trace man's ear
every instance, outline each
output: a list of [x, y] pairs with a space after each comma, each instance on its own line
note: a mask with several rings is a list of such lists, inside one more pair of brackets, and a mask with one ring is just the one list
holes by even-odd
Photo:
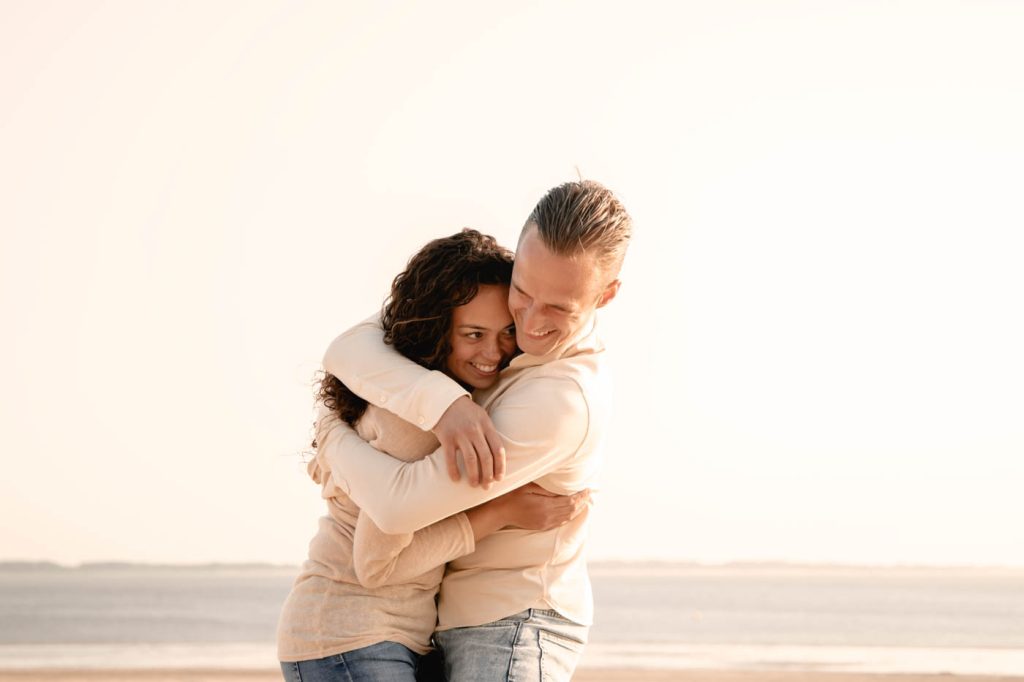
[[599, 297], [596, 308], [600, 308], [603, 307], [615, 297], [621, 285], [621, 281], [618, 278], [609, 283]]

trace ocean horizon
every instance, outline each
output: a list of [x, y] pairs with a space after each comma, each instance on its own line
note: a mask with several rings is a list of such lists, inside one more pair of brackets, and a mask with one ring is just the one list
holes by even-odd
[[[806, 670], [897, 673], [1024, 674], [1024, 567], [818, 565], [757, 562], [718, 564], [687, 562], [592, 562], [596, 619], [581, 667], [598, 668], [765, 670]], [[274, 636], [278, 612], [299, 567], [267, 564], [168, 565], [103, 562], [69, 566], [48, 562], [0, 562], [0, 670], [178, 668], [261, 669], [275, 667]]]

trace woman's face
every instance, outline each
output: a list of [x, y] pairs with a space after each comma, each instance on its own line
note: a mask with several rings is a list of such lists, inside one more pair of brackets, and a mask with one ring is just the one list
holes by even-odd
[[507, 365], [516, 351], [515, 334], [513, 320], [508, 308], [508, 285], [481, 285], [476, 296], [468, 303], [454, 309], [450, 337], [451, 352], [447, 360], [447, 373], [465, 386], [475, 389], [489, 388], [497, 382], [499, 371]]

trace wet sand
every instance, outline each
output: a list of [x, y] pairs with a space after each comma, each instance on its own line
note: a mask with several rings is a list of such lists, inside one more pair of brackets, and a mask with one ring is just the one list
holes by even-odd
[[[584, 669], [577, 672], [573, 682], [988, 682], [1024, 682], [1024, 676], [1000, 676], [952, 675], [835, 673], [779, 671], [712, 671], [690, 670], [681, 671]], [[135, 682], [281, 682], [280, 672], [273, 670], [243, 671], [203, 670], [143, 670], [139, 671], [121, 670], [33, 670], [29, 671], [0, 671], [0, 682]]]

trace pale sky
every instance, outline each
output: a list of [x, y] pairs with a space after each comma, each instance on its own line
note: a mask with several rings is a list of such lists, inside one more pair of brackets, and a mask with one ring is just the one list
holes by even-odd
[[0, 378], [0, 560], [200, 562], [213, 561], [301, 562], [323, 505], [300, 460], [309, 436], [313, 373], [329, 340], [379, 307], [391, 279], [424, 242], [471, 225], [513, 246], [525, 216], [547, 188], [581, 174], [617, 191], [637, 226], [619, 297], [599, 319], [615, 365], [617, 407], [590, 547], [594, 559], [775, 560], [820, 562], [1024, 565], [1024, 315], [1024, 68], [1024, 3], [1007, 1], [594, 3], [86, 2], [22, 1], [0, 5]]

